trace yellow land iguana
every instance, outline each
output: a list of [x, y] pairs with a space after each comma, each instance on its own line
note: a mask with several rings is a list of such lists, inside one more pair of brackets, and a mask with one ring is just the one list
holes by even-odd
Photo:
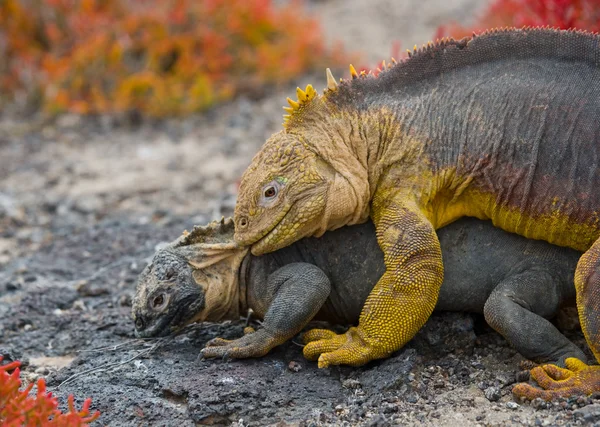
[[[198, 321], [237, 320], [251, 308], [263, 327], [234, 340], [212, 339], [201, 352], [206, 357], [259, 357], [296, 335], [312, 320], [325, 320], [339, 324], [356, 324], [366, 298], [385, 270], [383, 256], [376, 239], [374, 226], [371, 221], [325, 233], [321, 238], [306, 238], [272, 253], [256, 256], [249, 253], [249, 248], [235, 245], [233, 238], [233, 222], [229, 219], [194, 229], [157, 252], [139, 277], [132, 309], [137, 336], [146, 338], [176, 333], [188, 324]], [[538, 363], [553, 362], [563, 363], [569, 357], [585, 358], [584, 353], [563, 335], [546, 319], [554, 316], [561, 306], [574, 303], [575, 293], [573, 275], [580, 252], [504, 232], [487, 221], [463, 218], [439, 230], [438, 235], [444, 254], [445, 277], [435, 310], [483, 313], [488, 323], [501, 334], [525, 357]]]
[[[409, 59], [384, 69], [378, 76], [359, 74], [350, 66], [352, 79], [338, 84], [328, 71], [328, 87], [322, 97], [310, 86], [298, 92], [298, 101], [291, 100], [283, 130], [268, 139], [243, 176], [235, 212], [236, 242], [251, 246], [255, 255], [277, 250], [307, 236], [317, 236], [344, 225], [360, 223], [372, 217], [387, 268], [364, 305], [358, 326], [339, 336], [320, 329], [306, 333], [305, 357], [318, 360], [321, 367], [336, 364], [361, 365], [371, 360], [385, 357], [411, 339], [430, 315], [436, 303], [443, 278], [442, 254], [435, 230], [465, 215], [491, 220], [496, 227], [528, 237], [583, 251], [575, 275], [579, 316], [586, 339], [596, 358], [600, 361], [600, 168], [600, 35], [577, 31], [562, 31], [548, 28], [498, 29], [458, 41], [449, 39], [415, 50]], [[569, 358], [566, 370], [551, 366], [531, 372], [541, 386], [566, 396], [576, 388], [589, 393], [600, 389], [600, 368]], [[515, 391], [531, 398], [542, 391], [524, 385]]]

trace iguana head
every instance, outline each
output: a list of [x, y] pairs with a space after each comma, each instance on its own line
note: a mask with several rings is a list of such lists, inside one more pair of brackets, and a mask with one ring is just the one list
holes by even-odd
[[284, 132], [280, 132], [273, 135], [264, 145], [242, 177], [238, 199], [235, 210], [236, 228], [235, 240], [242, 244], [254, 244], [252, 251], [255, 255], [276, 250], [291, 243], [288, 239], [293, 236], [294, 241], [315, 233], [314, 228], [320, 225], [319, 219], [325, 216], [327, 198], [330, 187], [331, 169], [303, 144], [298, 137]]
[[318, 96], [310, 84], [305, 91], [298, 88], [298, 101], [288, 100], [290, 107], [285, 108], [290, 114], [285, 117], [284, 129], [269, 138], [254, 158], [242, 177], [234, 215], [236, 226], [235, 240], [242, 245], [252, 245], [252, 254], [257, 255], [277, 250], [305, 237], [322, 235], [326, 230], [365, 220], [368, 215], [369, 187], [365, 178], [366, 170], [348, 149], [344, 123], [333, 112], [336, 107], [327, 102], [327, 94], [336, 91], [337, 86], [328, 69], [328, 88], [325, 96]]
[[136, 292], [133, 302], [132, 315], [135, 322], [136, 335], [143, 337], [163, 336], [178, 331], [190, 323], [206, 320], [221, 320], [229, 316], [236, 317], [239, 311], [238, 272], [242, 261], [248, 250], [235, 244], [233, 237], [234, 228], [232, 219], [213, 222], [204, 227], [196, 227], [156, 253], [152, 261], [139, 276]]

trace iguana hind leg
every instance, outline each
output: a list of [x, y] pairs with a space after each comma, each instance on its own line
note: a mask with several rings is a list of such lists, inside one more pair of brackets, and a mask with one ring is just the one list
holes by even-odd
[[379, 245], [383, 251], [386, 271], [369, 295], [362, 310], [358, 327], [352, 327], [344, 334], [327, 334], [319, 330], [309, 331], [305, 336], [304, 356], [311, 361], [317, 359], [319, 367], [343, 364], [359, 366], [375, 359], [386, 357], [409, 341], [429, 318], [435, 306], [443, 278], [443, 267], [440, 245], [433, 226], [418, 207], [417, 203], [406, 197], [400, 197], [396, 194], [386, 194], [374, 200], [373, 214]]
[[487, 323], [499, 333], [523, 356], [538, 363], [556, 362], [562, 365], [568, 357], [585, 358], [584, 352], [569, 340], [544, 317], [553, 317], [558, 311], [563, 298], [561, 282], [551, 274], [546, 266], [532, 266], [524, 270], [509, 276], [497, 286], [487, 300], [484, 309], [484, 315]]
[[[513, 388], [513, 392], [516, 396], [531, 399], [538, 397], [548, 400], [555, 398], [581, 394], [589, 394], [600, 391], [600, 366], [596, 365], [590, 366], [576, 358], [568, 358], [565, 363], [567, 370], [557, 370], [556, 365], [547, 365], [535, 368], [531, 371], [531, 375], [542, 388], [536, 388], [528, 384], [518, 384]], [[584, 253], [579, 261], [575, 274], [575, 284], [580, 322], [587, 342], [598, 362], [600, 362], [600, 240], [597, 240], [588, 251]], [[555, 373], [561, 373], [558, 377]]]
[[250, 330], [242, 337], [231, 341], [218, 338], [211, 340], [202, 351], [203, 357], [230, 357], [237, 358], [260, 357], [266, 354], [273, 348], [283, 343], [301, 331], [308, 322], [317, 314], [329, 295], [331, 288], [329, 279], [321, 269], [314, 265], [305, 263], [291, 263], [280, 268], [269, 276], [267, 286], [267, 294], [275, 295], [263, 320], [263, 328], [255, 332]]

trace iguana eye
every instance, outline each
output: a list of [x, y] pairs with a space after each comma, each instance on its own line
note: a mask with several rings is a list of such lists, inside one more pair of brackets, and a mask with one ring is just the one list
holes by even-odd
[[270, 202], [275, 199], [278, 195], [280, 188], [280, 183], [275, 180], [270, 182], [263, 187], [262, 193], [262, 197], [263, 201]]
[[163, 306], [165, 305], [165, 301], [166, 299], [164, 295], [165, 294], [158, 294], [153, 300], [152, 304], [154, 309], [159, 309]]
[[265, 198], [272, 198], [276, 196], [277, 194], [277, 190], [274, 186], [270, 186], [265, 189], [264, 194]]

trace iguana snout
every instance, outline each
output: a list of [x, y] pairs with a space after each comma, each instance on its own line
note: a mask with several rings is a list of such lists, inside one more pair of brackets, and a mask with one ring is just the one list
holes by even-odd
[[252, 163], [242, 177], [235, 213], [235, 241], [243, 245], [253, 245], [251, 251], [255, 256], [282, 248], [301, 238], [315, 234], [315, 229], [319, 229], [327, 210], [327, 198], [330, 185], [330, 168], [305, 146], [298, 137], [282, 132], [275, 134], [266, 142], [262, 151], [254, 158]]
[[168, 335], [179, 330], [196, 319], [205, 306], [204, 289], [194, 281], [192, 268], [185, 259], [172, 252], [168, 248], [158, 251], [151, 264], [140, 274], [133, 303], [132, 314], [135, 324], [136, 335], [140, 337], [152, 337]]

